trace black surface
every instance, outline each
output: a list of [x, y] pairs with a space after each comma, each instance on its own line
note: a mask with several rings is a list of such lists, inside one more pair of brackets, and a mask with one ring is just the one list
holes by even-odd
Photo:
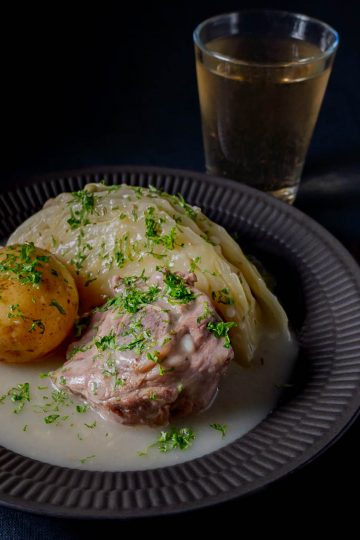
[[[87, 4], [76, 12], [74, 4], [3, 6], [1, 27], [2, 57], [2, 95], [1, 124], [3, 137], [0, 165], [0, 182], [4, 188], [32, 174], [81, 166], [118, 163], [152, 164], [203, 170], [203, 157], [191, 38], [193, 27], [207, 16], [242, 7], [273, 7], [301, 12], [321, 18], [334, 26], [340, 33], [340, 47], [308, 156], [304, 179], [296, 205], [324, 225], [360, 259], [360, 142], [360, 62], [359, 3], [326, 0], [314, 1], [234, 2], [209, 0], [205, 3], [186, 2], [176, 6], [163, 2], [149, 4], [142, 8], [136, 3], [131, 6]], [[268, 490], [238, 504], [232, 503], [206, 513], [200, 512], [176, 519], [150, 521], [154, 531], [170, 531], [180, 527], [188, 535], [196, 523], [225, 526], [251, 524], [253, 531], [258, 531], [264, 521], [269, 529], [289, 533], [307, 528], [311, 518], [316, 518], [323, 528], [327, 522], [355, 523], [358, 515], [352, 511], [357, 503], [350, 490], [359, 483], [360, 425], [358, 421], [338, 443], [314, 463]], [[89, 525], [38, 517], [0, 509], [0, 539], [79, 538], [118, 531], [116, 524]], [[138, 524], [121, 525], [121, 533], [140, 529]], [[284, 514], [291, 518], [290, 526], [284, 522]]]
[[183, 2], [177, 5], [167, 2], [147, 3], [141, 10], [137, 2], [127, 2], [125, 6], [110, 2], [106, 7], [88, 3], [84, 9], [67, 8], [63, 3], [56, 10], [50, 5], [23, 4], [20, 15], [16, 6], [3, 8], [2, 17], [2, 99], [1, 122], [3, 136], [0, 178], [3, 183], [9, 183], [14, 179], [37, 173], [94, 165], [128, 163], [167, 166], [198, 170], [204, 168], [192, 38], [192, 33], [196, 25], [208, 16], [246, 6], [279, 8], [306, 13], [324, 20], [335, 27], [340, 35], [340, 46], [307, 161], [307, 172], [331, 171], [338, 165], [358, 164], [360, 132], [360, 42], [357, 21], [360, 16], [360, 4], [330, 0], [251, 2], [209, 0], [205, 2]]

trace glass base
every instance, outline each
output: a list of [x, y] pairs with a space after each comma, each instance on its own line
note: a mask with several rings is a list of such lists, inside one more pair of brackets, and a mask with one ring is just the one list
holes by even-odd
[[[295, 200], [298, 191], [299, 185], [299, 181], [297, 184], [285, 187], [280, 188], [276, 190], [267, 190], [264, 185], [260, 186], [255, 184], [249, 183], [244, 182], [244, 184], [264, 192], [277, 198], [289, 204], [293, 204]], [[226, 174], [220, 170], [220, 171], [214, 167], [206, 165], [206, 173], [212, 176], [222, 177], [227, 178], [232, 178], [232, 176]]]
[[287, 187], [272, 191], [267, 191], [267, 193], [289, 204], [293, 204], [295, 200], [298, 190], [298, 186], [290, 186], [292, 187]]

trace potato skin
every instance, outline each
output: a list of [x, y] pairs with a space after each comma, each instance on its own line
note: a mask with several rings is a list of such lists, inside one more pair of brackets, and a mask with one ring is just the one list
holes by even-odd
[[77, 314], [79, 298], [75, 282], [70, 272], [62, 262], [48, 251], [36, 247], [31, 244], [15, 244], [0, 249], [0, 361], [19, 363], [35, 361], [42, 358], [57, 347], [66, 337], [72, 329]]

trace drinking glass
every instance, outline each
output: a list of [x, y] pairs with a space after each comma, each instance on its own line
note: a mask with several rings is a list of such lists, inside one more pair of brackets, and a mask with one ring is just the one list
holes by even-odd
[[307, 16], [280, 11], [256, 10], [247, 10], [240, 12], [220, 15], [204, 21], [195, 29], [194, 36], [198, 87], [201, 111], [206, 170], [210, 174], [234, 179], [270, 193], [290, 203], [295, 200], [306, 155], [327, 85], [339, 39], [336, 31], [325, 23]]

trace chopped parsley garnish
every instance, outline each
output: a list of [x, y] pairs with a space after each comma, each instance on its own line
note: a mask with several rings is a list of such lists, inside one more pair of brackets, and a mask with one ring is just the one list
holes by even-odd
[[53, 415], [49, 415], [44, 418], [44, 422], [47, 424], [51, 424], [53, 423], [60, 418], [60, 415], [58, 414], [51, 414]]
[[[49, 395], [42, 395], [42, 399], [46, 402], [43, 405], [34, 403], [33, 407], [33, 411], [44, 415], [43, 419], [44, 423], [49, 424], [57, 423], [57, 424], [61, 421], [66, 421], [69, 417], [69, 415], [61, 416], [61, 410], [65, 407], [69, 407], [73, 402], [68, 394], [63, 390], [55, 390]], [[37, 387], [44, 390], [49, 388], [47, 387]]]
[[165, 198], [174, 204], [181, 207], [185, 212], [191, 219], [196, 220], [197, 216], [197, 212], [191, 205], [187, 203], [182, 194], [178, 193], [177, 195], [171, 195], [167, 193], [162, 191], [151, 185], [149, 185], [148, 188], [150, 193], [154, 196], [164, 197]]
[[76, 405], [76, 411], [79, 413], [83, 413], [87, 412], [88, 408], [88, 405], [84, 405], [78, 404], [80, 405]]
[[134, 222], [137, 222], [138, 220], [138, 207], [135, 203], [133, 206], [133, 208], [131, 214]]
[[54, 402], [62, 405], [68, 405], [71, 401], [69, 395], [63, 390], [54, 390], [51, 395]]
[[134, 289], [128, 289], [125, 293], [123, 299], [123, 303], [124, 309], [128, 312], [132, 313], [136, 313], [142, 307], [146, 304], [150, 304], [156, 300], [159, 294], [160, 290], [158, 286], [152, 285], [147, 290], [143, 291], [138, 290]]
[[220, 432], [222, 436], [222, 438], [224, 438], [226, 434], [227, 429], [227, 425], [225, 424], [213, 423], [209, 425], [211, 426], [210, 427]]
[[[8, 315], [7, 315], [9, 319], [20, 319], [24, 321], [30, 319], [29, 317], [24, 315], [24, 314], [20, 308], [19, 304], [9, 305], [10, 312], [9, 310]], [[43, 322], [39, 319], [32, 319], [32, 322], [29, 331], [30, 333], [35, 331], [36, 329], [40, 329], [40, 334], [44, 334], [45, 330], [45, 326]]]
[[147, 358], [153, 362], [156, 363], [158, 363], [159, 359], [159, 355], [160, 355], [159, 351], [154, 351], [153, 353], [149, 352], [147, 354]]
[[71, 263], [75, 268], [78, 275], [80, 270], [81, 269], [86, 258], [88, 257], [89, 253], [93, 248], [88, 242], [83, 243], [84, 235], [84, 231], [80, 230], [76, 240], [76, 251], [74, 257], [71, 259]]
[[109, 334], [96, 339], [95, 341], [95, 345], [99, 351], [104, 351], [108, 349], [114, 349], [117, 347], [116, 342], [116, 336], [115, 334], [112, 330]]
[[210, 321], [207, 325], [207, 329], [218, 338], [222, 338], [223, 337], [225, 338], [224, 343], [224, 347], [226, 348], [230, 348], [231, 343], [230, 342], [229, 334], [229, 330], [238, 325], [234, 322], [223, 322], [223, 321], [215, 323]]
[[143, 456], [147, 455], [150, 448], [157, 448], [160, 452], [165, 453], [174, 450], [185, 450], [189, 448], [193, 443], [195, 439], [195, 435], [192, 428], [185, 427], [179, 428], [173, 427], [166, 431], [162, 431], [158, 439], [153, 444], [149, 445], [147, 449], [137, 452], [138, 456]]
[[130, 286], [135, 284], [136, 282], [141, 281], [145, 282], [148, 281], [149, 278], [145, 276], [145, 270], [143, 269], [141, 274], [137, 276], [136, 275], [132, 276], [128, 276], [123, 278], [123, 281], [126, 286]]
[[213, 300], [217, 302], [218, 303], [230, 305], [234, 304], [234, 301], [230, 294], [230, 293], [229, 289], [225, 288], [222, 289], [217, 291], [212, 291], [211, 295]]
[[201, 258], [202, 257], [198, 256], [192, 259], [191, 260], [190, 266], [189, 268], [189, 272], [195, 272], [196, 268], [198, 268], [198, 263], [201, 262]]
[[55, 299], [52, 299], [50, 302], [50, 306], [52, 306], [56, 308], [62, 315], [64, 315], [66, 314], [65, 310], [62, 305], [58, 303]]
[[169, 297], [177, 303], [185, 304], [190, 302], [195, 299], [194, 293], [186, 286], [186, 282], [182, 277], [171, 272], [167, 270], [164, 274], [164, 281], [167, 287], [166, 292]]
[[177, 195], [172, 195], [172, 199], [175, 203], [181, 207], [182, 207], [185, 212], [191, 219], [196, 220], [197, 216], [197, 213], [191, 205], [187, 203], [182, 194], [178, 193]]
[[154, 351], [153, 353], [149, 352], [147, 354], [147, 359], [153, 362], [158, 365], [160, 375], [162, 376], [165, 374], [165, 370], [164, 369], [159, 362], [160, 351]]
[[117, 371], [116, 364], [114, 360], [110, 355], [104, 362], [103, 365], [102, 373], [105, 375], [111, 376], [112, 377], [116, 377], [117, 375]]
[[137, 289], [135, 285], [131, 283], [127, 285], [124, 279], [126, 287], [124, 293], [120, 293], [109, 299], [103, 307], [98, 309], [101, 311], [105, 311], [110, 308], [131, 313], [137, 313], [142, 307], [155, 301], [159, 295], [160, 291], [159, 287], [154, 285], [150, 286], [147, 290], [143, 290]]
[[192, 444], [195, 438], [195, 435], [192, 428], [184, 427], [182, 428], [172, 428], [166, 431], [162, 431], [160, 436], [154, 445], [163, 453], [177, 449], [181, 450], [185, 450], [189, 448]]
[[146, 209], [145, 214], [146, 237], [151, 239], [153, 240], [157, 240], [161, 234], [162, 230], [161, 224], [159, 223], [159, 219], [155, 219], [155, 209], [154, 207], [150, 207]]
[[70, 211], [70, 217], [67, 221], [71, 229], [75, 229], [81, 226], [89, 224], [89, 215], [93, 213], [95, 206], [95, 201], [94, 194], [88, 191], [84, 190], [80, 190], [72, 193], [73, 198], [70, 202], [71, 206]]
[[124, 266], [126, 258], [125, 257], [124, 253], [119, 249], [115, 248], [114, 251], [114, 256], [115, 262], [118, 267], [118, 268], [122, 268]]
[[14, 318], [25, 320], [26, 318], [22, 311], [21, 310], [19, 304], [14, 304], [9, 306], [10, 311], [8, 313], [7, 317], [11, 319]]
[[10, 397], [11, 401], [17, 404], [16, 408], [12, 411], [16, 414], [20, 413], [23, 409], [26, 403], [30, 401], [30, 385], [27, 381], [26, 383], [22, 383], [17, 385], [16, 387], [12, 388], [5, 394], [0, 398], [0, 402], [3, 403], [7, 397]]
[[[92, 347], [92, 341], [91, 343], [80, 346], [78, 346], [74, 345], [68, 353], [67, 351], [67, 359], [69, 359], [79, 352], [84, 352], [88, 350]], [[62, 383], [60, 379], [61, 384], [66, 384], [66, 381], [64, 377], [65, 383]]]
[[123, 351], [128, 350], [133, 350], [137, 354], [141, 354], [144, 350], [146, 347], [148, 341], [151, 336], [147, 330], [145, 330], [142, 335], [133, 339], [130, 343], [121, 345], [118, 346], [118, 349]]
[[49, 256], [34, 256], [35, 248], [34, 244], [32, 242], [21, 245], [19, 252], [16, 254], [17, 246], [8, 246], [7, 250], [13, 250], [15, 253], [7, 253], [5, 257], [0, 264], [0, 272], [6, 272], [13, 276], [23, 284], [30, 284], [34, 287], [38, 288], [42, 278], [42, 274], [39, 268], [41, 268], [43, 262], [49, 262]]
[[45, 330], [45, 324], [39, 319], [35, 319], [32, 323], [29, 332], [33, 332], [37, 329], [39, 329], [40, 334], [44, 334]]
[[92, 429], [96, 427], [96, 421], [95, 421], [90, 424], [84, 423], [84, 424], [87, 428]]
[[160, 243], [165, 247], [170, 250], [174, 249], [176, 238], [176, 228], [172, 227], [169, 232], [170, 233], [164, 234], [162, 235]]
[[166, 218], [158, 217], [156, 216], [154, 207], [149, 207], [145, 212], [145, 225], [146, 229], [145, 233], [146, 237], [156, 244], [160, 244], [170, 250], [174, 248], [175, 243], [176, 239], [176, 228], [172, 227], [168, 234], [162, 234], [162, 224]]
[[203, 310], [200, 316], [197, 317], [197, 323], [199, 324], [203, 321], [211, 317], [213, 314], [209, 307], [209, 303], [204, 301]]
[[84, 464], [88, 461], [92, 459], [96, 458], [96, 455], [91, 455], [80, 459], [80, 461], [83, 465]]

